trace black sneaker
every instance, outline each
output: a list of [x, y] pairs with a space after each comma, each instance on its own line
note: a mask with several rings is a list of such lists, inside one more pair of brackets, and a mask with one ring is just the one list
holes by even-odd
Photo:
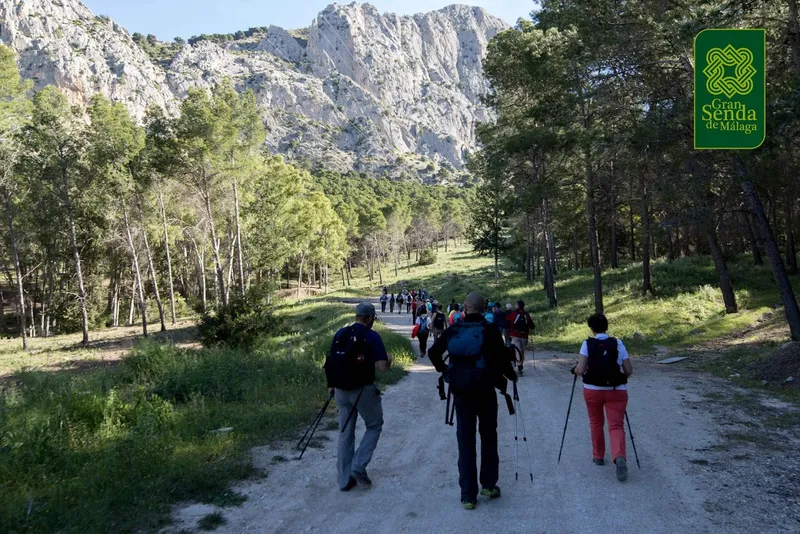
[[628, 472], [626, 461], [623, 457], [619, 457], [615, 460], [616, 468], [616, 473], [618, 481], [623, 482], [627, 480]]
[[594, 464], [600, 466], [604, 466], [605, 464], [604, 459], [593, 459]]
[[344, 488], [340, 488], [340, 491], [346, 492], [351, 490], [352, 489], [357, 486], [357, 479], [351, 476], [347, 484]]
[[363, 485], [369, 487], [373, 484], [371, 480], [368, 476], [366, 472], [364, 473], [355, 473], [355, 478], [357, 482], [358, 483]]

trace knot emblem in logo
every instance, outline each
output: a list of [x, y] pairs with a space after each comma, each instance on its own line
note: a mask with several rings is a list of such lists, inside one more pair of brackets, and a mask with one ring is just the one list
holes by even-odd
[[[703, 72], [707, 77], [706, 87], [708, 92], [714, 95], [724, 95], [729, 98], [738, 95], [748, 95], [754, 88], [753, 77], [757, 72], [753, 65], [754, 54], [747, 48], [736, 49], [729, 45], [724, 48], [713, 48], [708, 50], [706, 58], [708, 64]], [[726, 67], [734, 67], [733, 76], [726, 75]]]

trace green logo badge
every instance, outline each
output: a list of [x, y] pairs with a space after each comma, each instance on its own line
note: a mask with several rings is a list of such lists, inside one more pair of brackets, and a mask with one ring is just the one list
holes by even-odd
[[765, 64], [765, 31], [761, 29], [707, 29], [696, 35], [694, 52], [695, 68], [694, 90], [695, 96], [695, 126], [694, 145], [696, 149], [754, 149], [761, 145], [765, 138], [766, 93]]

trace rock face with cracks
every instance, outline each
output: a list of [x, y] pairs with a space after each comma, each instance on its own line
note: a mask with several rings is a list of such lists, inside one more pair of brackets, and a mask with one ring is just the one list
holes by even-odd
[[158, 105], [174, 115], [190, 87], [209, 88], [229, 77], [240, 91], [254, 91], [268, 129], [268, 148], [293, 158], [341, 171], [351, 170], [433, 178], [436, 169], [462, 170], [468, 152], [476, 146], [475, 124], [488, 118], [480, 99], [488, 89], [481, 70], [488, 42], [507, 25], [480, 8], [455, 5], [433, 12], [411, 16], [382, 14], [370, 4], [331, 5], [317, 15], [309, 28], [289, 32], [273, 25], [249, 38], [217, 44], [207, 40], [184, 46], [170, 60], [157, 62], [151, 59], [124, 28], [106, 17], [96, 16], [78, 0], [0, 0], [0, 42], [15, 49], [22, 74], [39, 89], [52, 83], [63, 90], [73, 104], [84, 105], [96, 91], [126, 104], [137, 119], [142, 119], [149, 105]]

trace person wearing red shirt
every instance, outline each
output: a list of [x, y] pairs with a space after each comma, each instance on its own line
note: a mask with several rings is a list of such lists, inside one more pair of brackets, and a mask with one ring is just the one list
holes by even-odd
[[528, 345], [528, 339], [530, 334], [536, 326], [531, 316], [525, 310], [525, 303], [521, 300], [516, 303], [517, 307], [516, 310], [512, 311], [507, 317], [512, 345], [518, 349], [519, 356], [518, 369], [518, 374], [522, 376], [526, 349]]

